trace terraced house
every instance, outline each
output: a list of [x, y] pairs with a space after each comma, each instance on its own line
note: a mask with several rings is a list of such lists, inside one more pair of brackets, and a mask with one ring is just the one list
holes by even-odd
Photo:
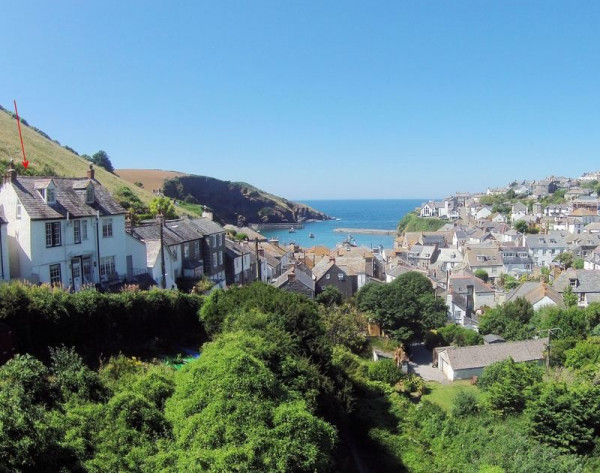
[[12, 161], [0, 189], [0, 206], [5, 219], [11, 278], [44, 283], [58, 284], [78, 290], [84, 284], [108, 284], [126, 276], [129, 256], [126, 252], [125, 219], [126, 210], [117, 203], [100, 183], [95, 180], [94, 170], [91, 164], [86, 177], [72, 178], [18, 176]]

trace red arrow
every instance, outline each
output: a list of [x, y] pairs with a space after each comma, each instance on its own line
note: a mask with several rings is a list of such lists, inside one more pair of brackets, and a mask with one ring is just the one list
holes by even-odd
[[20, 125], [20, 121], [17, 108], [16, 100], [14, 100], [15, 111], [18, 128], [20, 139], [23, 156], [23, 161], [22, 163], [25, 169], [27, 169], [29, 162], [26, 157], [24, 146], [21, 129]]

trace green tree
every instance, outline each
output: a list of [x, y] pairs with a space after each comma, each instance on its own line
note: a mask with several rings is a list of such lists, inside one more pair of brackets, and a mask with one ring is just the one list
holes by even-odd
[[499, 414], [504, 415], [522, 411], [526, 407], [526, 402], [535, 395], [535, 390], [542, 379], [543, 371], [539, 366], [528, 363], [516, 363], [510, 358], [504, 361], [494, 363], [485, 368], [478, 382], [478, 386], [485, 392], [484, 401], [491, 410]]
[[567, 269], [573, 266], [574, 261], [574, 257], [572, 253], [568, 252], [562, 252], [553, 260], [558, 263], [559, 263], [562, 269]]
[[523, 234], [527, 233], [528, 229], [528, 223], [523, 220], [519, 220], [513, 224], [516, 231]]
[[201, 358], [187, 365], [177, 376], [174, 395], [167, 401], [166, 414], [173, 424], [177, 447], [183, 452], [177, 463], [178, 471], [190, 471], [194, 465], [204, 471], [272, 471], [276, 472], [295, 471], [326, 471], [330, 464], [332, 449], [336, 439], [335, 429], [313, 415], [305, 402], [286, 389], [268, 365], [268, 358], [272, 355], [273, 344], [259, 336], [238, 332], [232, 332], [205, 346]]
[[565, 306], [569, 308], [577, 306], [578, 301], [578, 297], [577, 294], [573, 293], [571, 286], [567, 286], [565, 290], [563, 292], [563, 300], [565, 304]]
[[152, 199], [149, 206], [150, 213], [154, 216], [161, 214], [167, 219], [173, 219], [177, 217], [174, 204], [168, 197], [163, 196], [159, 196]]
[[475, 331], [456, 324], [451, 324], [438, 329], [437, 332], [442, 338], [440, 346], [448, 346], [452, 345], [461, 347], [462, 346], [469, 346], [483, 344], [483, 338], [479, 333]]
[[586, 453], [593, 449], [600, 431], [600, 387], [588, 385], [568, 387], [565, 383], [550, 382], [544, 384], [539, 396], [531, 400], [526, 413], [530, 423], [530, 435], [542, 442], [567, 452]]
[[332, 345], [342, 345], [348, 348], [353, 352], [358, 354], [364, 353], [368, 345], [368, 341], [365, 333], [366, 331], [367, 321], [363, 315], [353, 307], [349, 305], [345, 305], [340, 307], [334, 307], [324, 310], [323, 321], [326, 333]]
[[343, 296], [341, 292], [334, 286], [327, 286], [321, 293], [317, 295], [316, 300], [319, 303], [327, 307], [330, 307], [336, 305], [341, 305]]
[[436, 328], [444, 325], [447, 318], [447, 306], [441, 298], [436, 298], [432, 285], [428, 278], [420, 273], [414, 272], [408, 272], [395, 279], [392, 283], [375, 285], [374, 283], [368, 284], [362, 288], [357, 295], [357, 306], [364, 312], [384, 330], [402, 343], [406, 343], [418, 336], [425, 330]]
[[482, 269], [477, 269], [474, 273], [475, 276], [481, 280], [485, 282], [487, 282], [489, 278], [488, 272]]
[[453, 399], [452, 404], [451, 412], [453, 416], [458, 417], [464, 417], [476, 415], [481, 411], [479, 406], [477, 397], [472, 392], [463, 390], [464, 391], [459, 391]]
[[110, 159], [109, 155], [104, 151], [100, 150], [91, 157], [91, 161], [95, 164], [105, 169], [109, 172], [114, 173], [114, 168]]
[[531, 325], [530, 322], [534, 315], [533, 308], [529, 302], [523, 298], [517, 298], [517, 299], [487, 310], [480, 319], [479, 330], [481, 334], [495, 334], [500, 335], [508, 340], [521, 340], [529, 338], [533, 335], [534, 329]]

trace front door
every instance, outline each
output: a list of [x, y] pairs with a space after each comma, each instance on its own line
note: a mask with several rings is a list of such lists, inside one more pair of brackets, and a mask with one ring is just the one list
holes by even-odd
[[72, 272], [72, 282], [74, 290], [77, 291], [81, 288], [82, 282], [82, 273], [81, 258], [75, 258], [71, 260]]
[[89, 257], [83, 257], [82, 259], [83, 271], [83, 280], [84, 284], [88, 284], [93, 283], [91, 258]]

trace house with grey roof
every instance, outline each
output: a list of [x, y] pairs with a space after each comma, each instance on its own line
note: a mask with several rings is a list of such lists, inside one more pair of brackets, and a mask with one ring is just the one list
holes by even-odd
[[548, 337], [538, 339], [513, 342], [493, 343], [481, 345], [464, 347], [447, 347], [437, 348], [437, 366], [449, 380], [468, 379], [474, 376], [480, 376], [484, 368], [494, 363], [511, 358], [516, 362], [526, 362], [542, 364], [544, 359], [548, 344]]
[[418, 245], [414, 245], [407, 253], [408, 263], [419, 269], [426, 270], [430, 267], [429, 266], [435, 262], [439, 253], [437, 245], [429, 246]]
[[225, 243], [225, 265], [226, 283], [228, 286], [234, 284], [245, 285], [255, 281], [256, 269], [252, 262], [252, 248], [245, 242], [237, 242], [226, 238]]
[[570, 286], [572, 293], [577, 295], [578, 303], [578, 307], [586, 307], [593, 302], [600, 302], [600, 270], [578, 270], [571, 268], [562, 272], [556, 280], [553, 287], [562, 295]]
[[531, 281], [527, 281], [509, 292], [505, 299], [505, 302], [514, 302], [518, 298], [523, 298], [529, 302], [535, 310], [548, 305], [553, 305], [564, 309], [564, 304], [562, 296], [554, 287], [542, 282]]
[[464, 326], [477, 327], [477, 321], [476, 312], [483, 307], [494, 307], [496, 304], [496, 293], [493, 288], [478, 278], [466, 272], [449, 277], [449, 287], [446, 296], [446, 301], [448, 308], [448, 318], [451, 322], [459, 324]]
[[206, 277], [222, 288], [226, 286], [225, 262], [225, 237], [224, 228], [207, 218], [199, 218], [195, 219], [181, 218], [181, 219], [149, 221], [128, 229], [128, 234], [143, 246], [146, 270], [161, 287], [170, 288], [175, 287], [179, 278], [194, 280]]
[[523, 246], [502, 246], [498, 248], [503, 265], [503, 272], [514, 277], [519, 277], [525, 274], [531, 274], [533, 267], [533, 260], [527, 248]]
[[126, 210], [115, 201], [107, 190], [95, 178], [94, 168], [91, 164], [85, 177], [75, 178], [18, 176], [12, 161], [0, 189], [0, 206], [6, 222], [6, 234], [10, 264], [10, 276], [15, 279], [22, 279], [37, 283], [59, 284], [76, 290], [85, 284], [102, 284], [107, 285], [124, 280], [136, 264], [125, 230], [125, 220]]
[[558, 255], [567, 250], [567, 243], [565, 238], [565, 234], [557, 231], [552, 231], [546, 234], [529, 235], [525, 237], [525, 245], [528, 249], [531, 256], [534, 262], [537, 266], [544, 266], [548, 267], [556, 265], [554, 261]]
[[498, 246], [492, 246], [474, 245], [466, 247], [464, 255], [464, 260], [465, 264], [473, 273], [478, 270], [485, 270], [488, 276], [492, 282], [501, 275], [503, 271], [503, 265]]
[[342, 268], [337, 265], [334, 256], [329, 257], [325, 257], [312, 268], [313, 278], [315, 282], [315, 294], [317, 295], [324, 291], [327, 286], [333, 286], [339, 290], [346, 299], [353, 295], [353, 284], [350, 278]]
[[293, 263], [279, 277], [272, 282], [272, 285], [280, 289], [304, 295], [312, 299], [315, 297], [315, 282], [312, 276], [311, 270], [303, 264], [299, 263]]

